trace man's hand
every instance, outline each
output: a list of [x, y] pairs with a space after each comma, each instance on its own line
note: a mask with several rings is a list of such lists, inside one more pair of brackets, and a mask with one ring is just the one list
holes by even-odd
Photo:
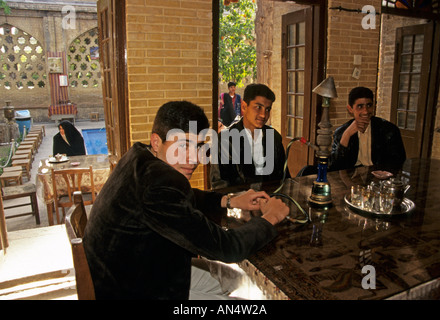
[[367, 128], [370, 123], [370, 117], [366, 116], [365, 117], [361, 116], [354, 121], [353, 121], [352, 125], [354, 122], [357, 127], [357, 130], [363, 133], [365, 132]]
[[349, 143], [351, 136], [355, 134], [359, 131], [359, 132], [364, 133], [370, 123], [370, 118], [366, 117], [361, 117], [357, 120], [354, 120], [350, 125], [344, 132], [339, 143], [345, 147], [347, 147]]
[[258, 199], [260, 198], [268, 200], [270, 199], [269, 195], [266, 192], [262, 191], [257, 192], [251, 189], [243, 193], [231, 198], [230, 203], [232, 208], [239, 208], [243, 210], [251, 211], [256, 210], [260, 210], [260, 205]]
[[274, 225], [284, 220], [289, 213], [289, 207], [279, 199], [273, 197], [268, 200], [266, 199], [259, 199], [260, 206], [260, 210], [264, 214], [261, 216], [273, 225]]
[[[232, 208], [238, 208], [242, 209], [242, 213], [247, 213], [247, 215], [245, 214], [244, 221], [249, 220], [250, 216], [250, 211], [255, 211], [259, 210], [262, 214], [262, 218], [266, 219], [269, 222], [274, 225], [280, 222], [289, 214], [289, 210], [288, 206], [279, 199], [273, 197], [271, 198], [266, 192], [262, 191], [257, 192], [251, 189], [243, 193], [231, 198], [230, 203]], [[226, 201], [227, 195], [222, 200], [222, 207], [226, 207]]]

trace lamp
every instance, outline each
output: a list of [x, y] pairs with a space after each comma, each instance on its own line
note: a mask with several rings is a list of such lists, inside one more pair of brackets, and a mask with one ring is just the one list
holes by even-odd
[[318, 159], [318, 171], [317, 178], [313, 183], [311, 196], [309, 198], [309, 204], [320, 207], [328, 207], [332, 205], [331, 188], [327, 180], [327, 175], [328, 159], [331, 153], [329, 149], [332, 142], [332, 132], [331, 128], [332, 126], [329, 120], [329, 113], [330, 99], [337, 97], [337, 94], [333, 77], [328, 77], [311, 91], [323, 97], [322, 108], [322, 114], [321, 121], [318, 125], [316, 144], [318, 148], [316, 155]]

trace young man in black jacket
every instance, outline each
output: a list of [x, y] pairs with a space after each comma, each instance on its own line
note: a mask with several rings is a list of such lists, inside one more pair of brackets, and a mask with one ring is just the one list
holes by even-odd
[[374, 116], [375, 106], [373, 93], [370, 89], [363, 87], [357, 87], [352, 89], [349, 95], [349, 101], [347, 108], [349, 112], [355, 118], [338, 127], [334, 133], [330, 163], [330, 170], [338, 170], [352, 168], [358, 166], [370, 166], [374, 165], [383, 170], [387, 170], [399, 169], [406, 159], [406, 154], [400, 132], [397, 126], [387, 120], [380, 118]]
[[[271, 241], [277, 234], [274, 225], [284, 219], [290, 210], [280, 199], [271, 198], [264, 192], [249, 191], [235, 197], [213, 192], [206, 192], [191, 188], [189, 181], [199, 162], [198, 152], [204, 141], [201, 131], [209, 127], [208, 119], [200, 107], [184, 100], [164, 104], [159, 110], [154, 121], [150, 147], [138, 142], [121, 158], [93, 205], [83, 240], [97, 299], [189, 299], [191, 275], [191, 259], [199, 255], [209, 259], [227, 262], [239, 262]], [[262, 216], [252, 218], [241, 227], [225, 230], [218, 223], [226, 213], [226, 207], [235, 207], [247, 210], [261, 210]], [[193, 121], [197, 124], [197, 132], [190, 129]], [[176, 134], [169, 136], [173, 129]]]
[[[257, 183], [265, 181], [273, 181], [282, 179], [284, 171], [285, 157], [285, 153], [281, 135], [274, 129], [266, 125], [269, 118], [273, 102], [275, 101], [275, 95], [272, 90], [263, 84], [251, 84], [246, 87], [244, 92], [242, 108], [243, 117], [239, 122], [233, 125], [227, 130], [220, 131], [218, 142], [219, 147], [216, 162], [211, 162], [211, 184], [214, 189], [237, 185]], [[286, 178], [290, 177], [288, 168], [286, 168]]]

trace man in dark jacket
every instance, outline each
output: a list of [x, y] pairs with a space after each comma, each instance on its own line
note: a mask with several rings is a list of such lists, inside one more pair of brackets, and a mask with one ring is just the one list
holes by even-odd
[[[198, 151], [205, 139], [198, 134], [209, 126], [208, 119], [201, 108], [189, 102], [181, 101], [165, 103], [159, 110], [154, 121], [150, 147], [138, 142], [121, 158], [93, 205], [83, 241], [95, 289], [97, 299], [188, 299], [191, 279], [191, 259], [199, 255], [210, 259], [228, 262], [238, 262], [255, 252], [274, 238], [277, 232], [273, 225], [284, 219], [290, 209], [278, 199], [271, 198], [264, 192], [249, 191], [235, 197], [212, 192], [206, 192], [191, 188], [189, 181], [198, 164]], [[251, 218], [249, 222], [238, 228], [225, 230], [217, 223], [226, 212], [226, 208], [235, 207], [250, 210], [260, 209], [263, 215]], [[197, 132], [192, 130], [190, 122], [195, 121]]]
[[[275, 94], [266, 85], [260, 84], [251, 84], [245, 88], [242, 107], [243, 117], [239, 122], [233, 125], [227, 130], [221, 131], [218, 141], [218, 155], [216, 163], [211, 163], [211, 184], [214, 189], [237, 185], [257, 183], [265, 181], [281, 180], [283, 176], [285, 160], [285, 153], [281, 135], [274, 129], [266, 125], [270, 115], [272, 104], [275, 100]], [[290, 177], [288, 169], [286, 167], [286, 177]]]
[[334, 133], [330, 163], [330, 170], [338, 170], [350, 168], [361, 165], [366, 166], [370, 166], [374, 165], [383, 170], [390, 170], [399, 169], [406, 159], [406, 154], [400, 132], [397, 126], [387, 120], [380, 118], [374, 116], [375, 106], [373, 102], [373, 93], [370, 89], [363, 87], [357, 87], [352, 89], [349, 95], [349, 101], [347, 108], [349, 112], [355, 118], [338, 127]]
[[219, 120], [223, 125], [227, 127], [231, 125], [236, 117], [242, 115], [241, 108], [242, 100], [240, 95], [235, 93], [236, 89], [236, 84], [233, 82], [228, 82], [228, 93], [222, 93], [220, 96], [219, 114], [218, 115]]

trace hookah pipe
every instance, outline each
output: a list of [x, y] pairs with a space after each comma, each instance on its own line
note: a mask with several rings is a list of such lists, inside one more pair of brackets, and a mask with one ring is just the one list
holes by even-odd
[[304, 224], [310, 221], [310, 219], [308, 215], [305, 211], [299, 204], [296, 200], [289, 196], [280, 192], [280, 191], [284, 185], [286, 177], [287, 168], [289, 151], [291, 146], [294, 142], [299, 141], [304, 144], [316, 150], [319, 150], [319, 147], [306, 140], [304, 137], [294, 137], [288, 144], [286, 148], [286, 158], [283, 170], [283, 177], [281, 181], [281, 185], [269, 196], [279, 196], [287, 199], [295, 204], [305, 217], [304, 219], [300, 219], [292, 218], [288, 216], [286, 218], [294, 223], [296, 222], [302, 224]]

